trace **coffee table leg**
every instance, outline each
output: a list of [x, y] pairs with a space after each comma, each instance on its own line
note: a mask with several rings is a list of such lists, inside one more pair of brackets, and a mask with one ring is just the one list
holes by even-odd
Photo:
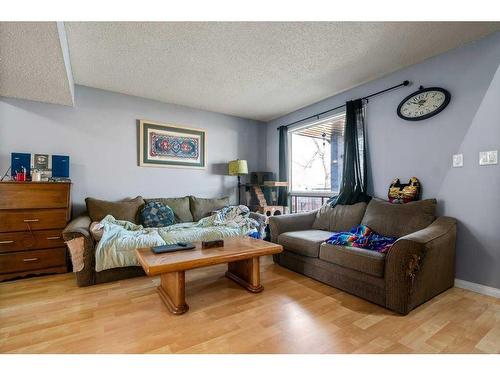
[[249, 291], [253, 293], [257, 293], [261, 292], [264, 288], [260, 283], [260, 266], [259, 257], [255, 257], [249, 259], [228, 263], [228, 269], [225, 275], [232, 280], [236, 282], [245, 288]]
[[188, 311], [189, 307], [185, 301], [185, 271], [181, 271], [175, 272], [161, 274], [161, 283], [157, 291], [171, 313], [178, 315], [182, 314]]

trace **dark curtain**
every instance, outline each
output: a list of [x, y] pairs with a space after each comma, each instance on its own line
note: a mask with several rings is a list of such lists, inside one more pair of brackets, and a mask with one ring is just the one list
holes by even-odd
[[[281, 126], [279, 129], [279, 181], [288, 181], [288, 136], [287, 127]], [[278, 205], [284, 206], [288, 206], [288, 189], [285, 187], [279, 187], [278, 201]]]
[[338, 204], [345, 205], [349, 205], [361, 202], [368, 202], [371, 198], [367, 193], [367, 175], [366, 152], [366, 146], [364, 120], [364, 112], [362, 99], [346, 102], [346, 116], [344, 140], [344, 154], [342, 179], [339, 194], [328, 201], [333, 206]]

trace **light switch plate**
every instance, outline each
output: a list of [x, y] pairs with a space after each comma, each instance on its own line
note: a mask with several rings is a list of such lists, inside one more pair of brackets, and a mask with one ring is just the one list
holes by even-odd
[[491, 151], [483, 151], [479, 153], [479, 164], [482, 165], [493, 165], [498, 164], [498, 150], [495, 150]]
[[463, 154], [454, 154], [452, 158], [452, 166], [455, 168], [459, 167], [463, 167]]

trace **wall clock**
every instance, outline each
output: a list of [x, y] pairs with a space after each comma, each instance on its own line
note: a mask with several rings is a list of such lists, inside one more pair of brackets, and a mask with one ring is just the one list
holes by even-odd
[[420, 86], [419, 90], [409, 95], [402, 100], [397, 109], [397, 113], [400, 118], [410, 121], [417, 121], [427, 119], [439, 113], [449, 104], [451, 96], [447, 90], [439, 87], [434, 87], [424, 88]]

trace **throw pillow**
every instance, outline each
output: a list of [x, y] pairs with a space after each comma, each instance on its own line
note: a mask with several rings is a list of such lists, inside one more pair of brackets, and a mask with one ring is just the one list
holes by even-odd
[[176, 223], [193, 222], [193, 217], [190, 210], [190, 201], [188, 196], [184, 197], [174, 198], [156, 198], [144, 199], [146, 203], [154, 201], [160, 202], [168, 206], [173, 210], [175, 218]]
[[397, 178], [393, 180], [389, 188], [388, 194], [388, 198], [391, 203], [406, 203], [417, 200], [419, 199], [421, 186], [419, 181], [416, 177], [412, 177], [407, 184], [401, 184], [399, 179]]
[[92, 221], [101, 221], [107, 214], [111, 215], [118, 220], [125, 220], [133, 223], [137, 223], [137, 218], [139, 210], [144, 204], [144, 199], [140, 196], [132, 199], [115, 202], [100, 200], [89, 197], [85, 199], [88, 214]]
[[175, 223], [173, 210], [169, 206], [157, 201], [151, 201], [146, 203], [141, 211], [140, 216], [141, 224], [145, 227], [163, 227], [171, 225]]
[[201, 198], [190, 196], [190, 206], [194, 221], [198, 221], [205, 217], [210, 216], [213, 211], [217, 210], [229, 205], [229, 197], [211, 199]]

